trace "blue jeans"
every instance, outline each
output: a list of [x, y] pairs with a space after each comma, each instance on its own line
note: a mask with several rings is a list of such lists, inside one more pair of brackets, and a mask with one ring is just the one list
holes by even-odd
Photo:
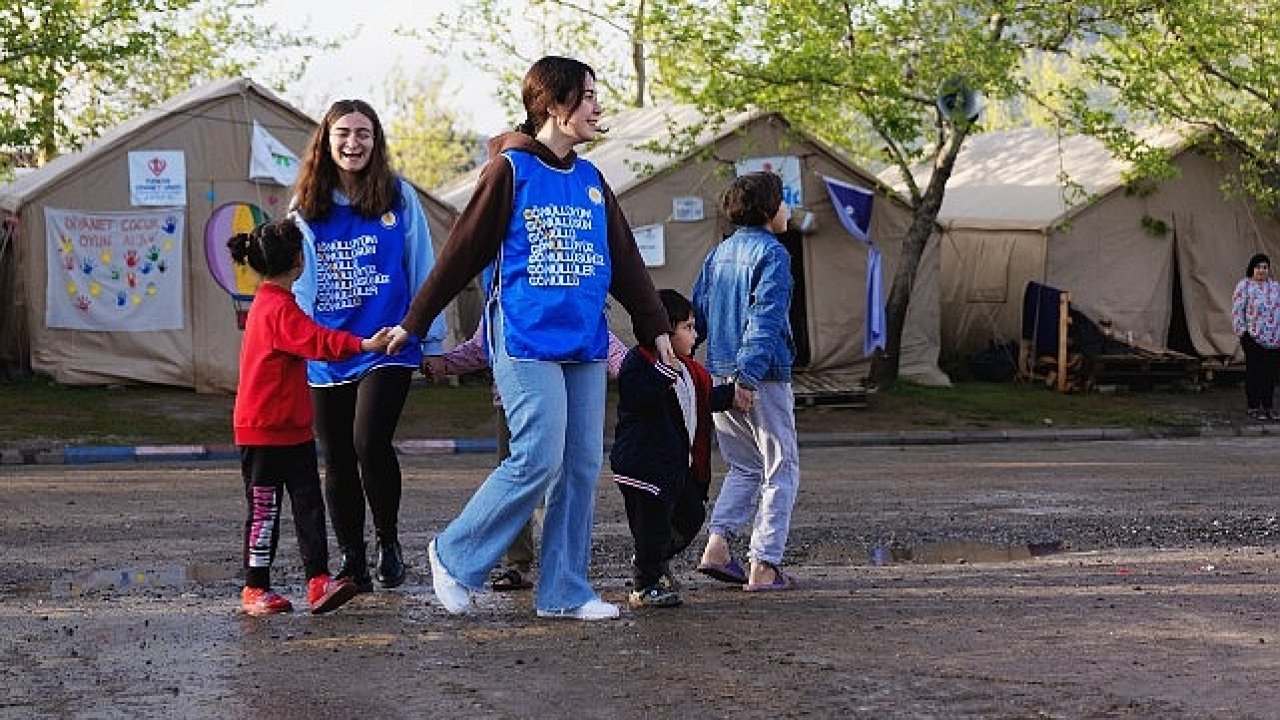
[[436, 538], [436, 551], [442, 565], [463, 585], [473, 590], [482, 589], [491, 571], [545, 496], [536, 602], [537, 610], [562, 611], [576, 608], [597, 597], [587, 580], [596, 488], [603, 456], [603, 433], [606, 398], [606, 366], [605, 362], [567, 363], [510, 359], [500, 342], [491, 343], [492, 367], [510, 431], [510, 455], [488, 476], [457, 517]]
[[760, 382], [757, 390], [755, 407], [748, 414], [735, 410], [713, 414], [721, 454], [728, 468], [709, 522], [709, 531], [731, 539], [746, 525], [751, 524], [750, 559], [775, 564], [781, 563], [787, 541], [792, 510], [798, 490], [800, 476], [794, 414], [794, 397], [790, 382]]

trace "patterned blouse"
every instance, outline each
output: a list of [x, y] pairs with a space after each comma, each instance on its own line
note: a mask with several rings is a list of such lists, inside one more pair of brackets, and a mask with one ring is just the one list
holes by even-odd
[[1232, 314], [1233, 332], [1240, 337], [1246, 332], [1260, 345], [1269, 348], [1280, 348], [1280, 283], [1274, 280], [1256, 281], [1246, 277], [1236, 285], [1232, 298]]

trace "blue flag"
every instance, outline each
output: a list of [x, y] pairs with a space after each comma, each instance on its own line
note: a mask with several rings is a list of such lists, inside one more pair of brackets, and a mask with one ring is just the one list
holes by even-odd
[[837, 216], [847, 231], [856, 239], [869, 247], [866, 284], [866, 333], [864, 339], [864, 356], [873, 354], [876, 348], [885, 348], [886, 320], [883, 300], [882, 261], [881, 253], [870, 239], [870, 227], [874, 191], [823, 176]]
[[827, 188], [838, 216], [845, 229], [861, 242], [870, 244], [869, 232], [874, 194], [872, 190], [858, 187], [829, 177], [822, 176]]

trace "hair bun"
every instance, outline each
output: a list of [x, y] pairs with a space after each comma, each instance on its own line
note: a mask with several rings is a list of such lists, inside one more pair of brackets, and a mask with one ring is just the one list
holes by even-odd
[[247, 261], [252, 235], [249, 233], [241, 232], [233, 235], [228, 239], [226, 244], [234, 261], [242, 264]]

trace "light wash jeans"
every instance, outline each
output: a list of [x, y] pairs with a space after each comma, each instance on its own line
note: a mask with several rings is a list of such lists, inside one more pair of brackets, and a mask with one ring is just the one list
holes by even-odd
[[[512, 360], [499, 342], [491, 344], [492, 367], [510, 430], [510, 455], [488, 476], [457, 517], [436, 538], [436, 551], [442, 565], [463, 585], [475, 591], [483, 588], [491, 571], [534, 512], [540, 500], [545, 496], [536, 599], [537, 610], [562, 611], [574, 609], [597, 597], [587, 580], [596, 489], [603, 456], [603, 433], [606, 397], [606, 362], [570, 363]], [[494, 313], [495, 325], [500, 324], [500, 313]]]
[[800, 475], [794, 413], [794, 397], [790, 382], [761, 382], [757, 389], [755, 406], [749, 414], [735, 410], [713, 414], [720, 451], [728, 469], [715, 503], [708, 530], [730, 539], [751, 523], [749, 559], [776, 564], [781, 564], [788, 537], [792, 510], [798, 490]]

